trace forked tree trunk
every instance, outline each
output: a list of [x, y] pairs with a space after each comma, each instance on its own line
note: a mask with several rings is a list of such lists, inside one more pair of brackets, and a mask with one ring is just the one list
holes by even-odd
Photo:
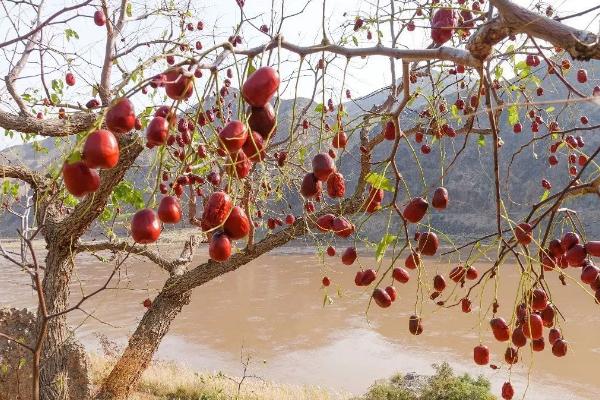
[[[180, 312], [184, 305], [188, 305], [190, 298], [190, 290], [179, 295], [171, 294], [167, 297], [162, 293], [157, 296], [143, 317], [136, 330], [131, 337], [127, 347], [110, 374], [105, 380], [95, 398], [97, 400], [123, 400], [127, 399], [137, 384], [143, 372], [151, 361], [160, 343], [169, 330], [171, 323]], [[164, 287], [169, 285], [169, 279]]]

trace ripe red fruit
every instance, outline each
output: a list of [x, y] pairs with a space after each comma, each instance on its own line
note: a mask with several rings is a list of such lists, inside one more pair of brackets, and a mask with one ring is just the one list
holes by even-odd
[[279, 87], [280, 79], [276, 70], [269, 66], [265, 66], [258, 69], [251, 74], [245, 82], [242, 88], [242, 94], [246, 102], [252, 106], [257, 107], [263, 107], [268, 103]]
[[131, 221], [131, 234], [134, 241], [141, 244], [147, 244], [155, 242], [159, 238], [161, 231], [161, 223], [156, 213], [151, 209], [147, 208], [137, 211], [134, 215]]
[[531, 54], [526, 57], [526, 64], [531, 67], [535, 67], [539, 65], [540, 63], [539, 57], [537, 55], [533, 55]]
[[325, 277], [322, 278], [322, 284], [325, 288], [326, 287], [330, 286], [331, 282], [329, 278], [325, 276]]
[[390, 297], [386, 291], [380, 288], [376, 288], [373, 292], [372, 296], [378, 306], [385, 308], [389, 307], [392, 303], [392, 301]]
[[579, 235], [573, 232], [567, 232], [563, 237], [561, 240], [561, 245], [563, 249], [564, 252], [566, 252], [574, 246], [580, 243], [580, 240]]
[[313, 173], [318, 179], [322, 181], [326, 181], [330, 174], [335, 173], [336, 169], [334, 161], [327, 153], [319, 153], [313, 157], [312, 163]]
[[501, 393], [503, 400], [512, 400], [514, 395], [514, 390], [511, 383], [509, 382], [505, 382], [502, 387]]
[[549, 155], [548, 161], [551, 166], [557, 165], [558, 163], [558, 159], [555, 155], [551, 155], [550, 157]]
[[435, 255], [439, 246], [439, 241], [436, 234], [433, 232], [425, 232], [420, 235], [418, 243], [418, 249], [420, 253], [426, 255], [431, 256]]
[[109, 130], [115, 134], [123, 134], [132, 130], [135, 126], [135, 120], [136, 118], [133, 105], [127, 98], [121, 98], [114, 102], [112, 106], [108, 110], [105, 118], [105, 122]]
[[335, 256], [336, 252], [335, 248], [331, 245], [327, 247], [326, 251], [327, 255], [331, 257]]
[[214, 234], [210, 240], [209, 245], [209, 255], [212, 260], [219, 262], [223, 262], [229, 259], [231, 255], [231, 242], [229, 237], [225, 233], [219, 232]]
[[518, 361], [518, 350], [512, 347], [508, 347], [505, 352], [505, 361], [509, 364], [516, 364]]
[[236, 154], [231, 154], [227, 164], [225, 166], [227, 173], [231, 176], [240, 179], [242, 179], [248, 176], [250, 172], [252, 167], [252, 163], [243, 151], [239, 150]]
[[241, 239], [245, 237], [249, 234], [250, 230], [250, 222], [244, 210], [240, 206], [235, 206], [231, 211], [223, 226], [224, 231], [232, 240], [236, 240]]
[[148, 298], [144, 300], [143, 303], [142, 303], [145, 308], [150, 308], [152, 305], [152, 301]]
[[559, 257], [564, 254], [564, 249], [562, 248], [561, 241], [557, 239], [553, 239], [549, 244], [549, 248], [550, 254], [554, 257]]
[[455, 282], [458, 283], [462, 281], [466, 275], [466, 271], [464, 267], [462, 266], [457, 266], [452, 269], [449, 274], [450, 279]]
[[469, 298], [463, 298], [461, 301], [461, 309], [463, 313], [470, 313], [471, 311], [471, 306], [472, 304]]
[[387, 293], [393, 303], [396, 300], [397, 296], [397, 292], [394, 286], [388, 286], [385, 288], [385, 292]]
[[275, 133], [276, 119], [275, 111], [270, 103], [268, 103], [263, 107], [249, 107], [247, 113], [249, 114], [248, 121], [250, 128], [260, 134], [265, 140]]
[[548, 298], [546, 292], [541, 289], [537, 288], [532, 291], [532, 293], [531, 308], [535, 311], [541, 311], [545, 309], [547, 307], [548, 303]]
[[112, 168], [118, 163], [119, 157], [119, 145], [114, 135], [109, 130], [98, 130], [91, 133], [86, 140], [82, 152], [82, 159], [89, 168]]
[[368, 269], [364, 271], [363, 272], [361, 282], [361, 286], [367, 286], [371, 284], [376, 278], [376, 271], [372, 269]]
[[447, 207], [448, 201], [448, 190], [443, 187], [438, 187], [434, 192], [432, 200], [432, 206], [437, 209], [444, 209]]
[[335, 148], [345, 148], [347, 143], [347, 136], [344, 131], [340, 131], [333, 137], [332, 142], [332, 146]]
[[428, 208], [428, 204], [426, 200], [420, 197], [417, 197], [412, 199], [405, 207], [402, 216], [407, 220], [412, 223], [416, 223], [420, 221], [424, 216]]
[[81, 197], [89, 193], [95, 192], [100, 187], [100, 178], [98, 173], [95, 169], [91, 169], [82, 161], [77, 161], [72, 163], [64, 162], [62, 171], [63, 179], [67, 191], [76, 197]]
[[475, 267], [471, 266], [469, 266], [469, 268], [467, 270], [466, 276], [468, 280], [475, 280], [477, 279], [479, 275], [478, 271]]
[[517, 134], [522, 132], [522, 124], [519, 122], [513, 126], [513, 131], [516, 135]]
[[587, 82], [588, 79], [587, 72], [585, 69], [579, 69], [577, 72], [577, 79], [579, 83], [583, 83]]
[[356, 259], [357, 257], [357, 253], [355, 248], [353, 247], [348, 247], [342, 254], [341, 259], [343, 264], [348, 265], [352, 265]]
[[296, 219], [294, 215], [290, 214], [288, 214], [285, 219], [286, 224], [290, 225], [294, 223]]
[[332, 225], [332, 229], [336, 235], [344, 238], [348, 237], [354, 233], [354, 226], [347, 220], [343, 217], [338, 217], [333, 220]]
[[543, 334], [543, 322], [541, 316], [537, 314], [530, 314], [528, 320], [527, 318], [522, 326], [524, 335], [527, 337], [535, 340], [541, 338]]
[[188, 98], [192, 95], [194, 86], [193, 81], [195, 80], [192, 74], [188, 74], [183, 68], [179, 67], [177, 68], [172, 68], [165, 73], [165, 81], [166, 79], [165, 87], [166, 95], [173, 100], [183, 100]]
[[513, 331], [511, 336], [511, 340], [515, 347], [520, 348], [520, 347], [524, 347], [527, 343], [527, 339], [524, 334], [521, 326], [517, 326]]
[[440, 275], [436, 275], [434, 278], [433, 283], [434, 290], [435, 290], [438, 292], [442, 292], [446, 287], [446, 283], [444, 277]]
[[98, 26], [104, 26], [106, 22], [106, 18], [102, 10], [96, 10], [93, 17], [94, 21], [94, 23]]
[[316, 224], [318, 229], [323, 232], [326, 232], [332, 229], [333, 222], [335, 218], [336, 217], [332, 214], [324, 214], [317, 219]]
[[345, 183], [343, 175], [338, 172], [336, 173], [332, 173], [327, 180], [327, 191], [330, 197], [335, 198], [342, 198], [345, 193]]
[[300, 192], [304, 198], [311, 198], [320, 195], [322, 188], [322, 183], [318, 179], [314, 173], [307, 173], [304, 177], [300, 188]]
[[164, 118], [160, 117], [154, 117], [150, 122], [146, 130], [146, 135], [147, 143], [153, 146], [160, 146], [166, 144], [169, 133], [169, 125], [168, 121]]
[[174, 196], [166, 196], [162, 198], [158, 208], [158, 216], [160, 220], [164, 223], [177, 223], [181, 220], [182, 212], [181, 206], [178, 198]]
[[585, 247], [581, 244], [575, 244], [566, 252], [565, 257], [569, 265], [574, 267], [578, 267], [582, 265], [586, 258], [587, 254]]
[[554, 318], [555, 314], [554, 307], [550, 304], [548, 304], [541, 313], [542, 320], [545, 327], [552, 327], [554, 323]]
[[585, 244], [585, 248], [588, 254], [595, 257], [600, 257], [600, 241], [590, 241]]
[[392, 120], [388, 120], [386, 123], [384, 130], [384, 137], [386, 140], [393, 141], [396, 139], [396, 135], [395, 124]]
[[490, 324], [494, 337], [501, 342], [508, 341], [510, 336], [510, 331], [508, 326], [503, 318], [498, 318], [491, 319]]
[[242, 150], [249, 159], [254, 162], [258, 162], [263, 161], [266, 157], [264, 146], [264, 140], [262, 136], [256, 132], [253, 131], [251, 135], [248, 136], [242, 148]]
[[395, 267], [392, 272], [392, 275], [395, 280], [401, 283], [406, 283], [409, 281], [410, 277], [409, 272], [404, 269], [399, 267]]
[[550, 345], [554, 345], [556, 341], [562, 338], [562, 336], [560, 330], [555, 328], [551, 328], [549, 332], [548, 337]]
[[65, 77], [65, 81], [68, 86], [74, 86], [76, 82], [76, 80], [74, 74], [70, 72], [68, 72]]
[[202, 227], [203, 231], [207, 231], [222, 225], [228, 217], [233, 206], [230, 196], [224, 192], [218, 191], [211, 194], [204, 208], [202, 218]]
[[532, 229], [533, 229], [531, 225], [527, 223], [521, 223], [515, 227], [515, 237], [519, 243], [523, 245], [527, 245], [531, 243], [532, 239]]
[[219, 139], [221, 147], [231, 153], [234, 153], [238, 151], [242, 148], [248, 137], [248, 133], [246, 127], [242, 122], [235, 120], [230, 122], [223, 128], [219, 134]]
[[539, 339], [537, 339], [532, 341], [532, 350], [536, 352], [540, 352], [544, 350], [545, 346], [545, 342], [543, 337]]
[[562, 339], [557, 339], [552, 346], [552, 353], [557, 357], [562, 357], [566, 355], [568, 349], [568, 345], [566, 341]]
[[490, 355], [488, 346], [480, 345], [474, 348], [474, 360], [477, 365], [486, 365], [488, 364], [490, 360]]
[[420, 263], [421, 262], [419, 254], [413, 251], [407, 257], [404, 264], [406, 268], [411, 269], [416, 269]]
[[454, 29], [456, 26], [457, 21], [455, 11], [449, 8], [440, 8], [433, 16], [431, 24], [431, 35], [432, 39], [436, 44], [441, 45], [448, 41], [452, 36]]
[[422, 319], [419, 317], [415, 315], [411, 315], [409, 319], [409, 332], [414, 335], [419, 335], [423, 332], [423, 328]]
[[362, 286], [362, 279], [364, 275], [364, 272], [362, 271], [357, 271], [354, 281], [356, 286]]

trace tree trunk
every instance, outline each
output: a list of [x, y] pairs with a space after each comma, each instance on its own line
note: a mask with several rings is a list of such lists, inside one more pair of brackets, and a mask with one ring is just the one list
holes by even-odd
[[[87, 398], [89, 394], [88, 382], [86, 374], [87, 370], [86, 360], [82, 348], [74, 339], [68, 329], [66, 314], [49, 320], [47, 336], [44, 342], [40, 373], [41, 400], [77, 400]], [[43, 288], [48, 314], [51, 315], [63, 311], [68, 307], [69, 285], [73, 267], [69, 253], [69, 246], [59, 246], [49, 240], [46, 261], [46, 269], [43, 284]], [[42, 318], [38, 317], [38, 327]]]
[[[171, 323], [185, 305], [189, 303], [191, 291], [175, 295], [171, 294], [167, 296], [162, 293], [157, 296], [139, 324], [136, 330], [130, 339], [127, 347], [108, 377], [107, 377], [95, 398], [97, 400], [123, 400], [127, 399], [137, 384], [143, 372], [150, 363], [160, 343], [170, 328]], [[165, 284], [165, 288], [170, 284], [170, 279]]]

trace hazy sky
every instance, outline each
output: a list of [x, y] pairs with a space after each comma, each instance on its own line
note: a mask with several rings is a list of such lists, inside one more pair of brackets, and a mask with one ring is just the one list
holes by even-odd
[[[357, 59], [352, 61], [348, 70], [345, 87], [350, 88], [354, 97], [366, 94], [389, 83], [391, 79], [389, 61], [383, 57], [371, 57], [366, 60]], [[196, 18], [205, 21], [205, 32], [209, 32], [212, 26], [218, 26], [217, 34], [226, 38], [239, 19], [239, 10], [235, 4], [235, 0], [210, 0], [201, 2], [194, 0]], [[307, 45], [318, 43], [321, 37], [321, 0], [313, 0], [308, 5], [304, 13], [288, 20], [284, 26], [283, 35], [289, 41], [300, 44]], [[75, 52], [99, 63], [102, 57], [104, 44], [103, 31], [93, 25], [89, 19], [77, 19], [69, 26], [78, 32], [80, 39], [76, 41], [63, 42]], [[328, 29], [330, 29], [333, 37], [338, 37], [343, 23], [357, 14], [369, 15], [373, 9], [371, 2], [356, 0], [327, 0]], [[264, 23], [270, 25], [271, 8], [272, 0], [246, 0], [245, 10], [246, 15], [256, 17], [252, 21], [258, 26]], [[564, 15], [579, 11], [592, 6], [595, 1], [549, 0], [544, 3], [551, 4]], [[85, 63], [75, 64], [72, 68], [78, 77], [79, 82], [94, 82], [98, 80], [99, 70], [90, 69]], [[428, 43], [422, 31], [404, 34], [401, 45], [410, 48], [424, 48]], [[339, 97], [339, 90], [344, 62], [340, 60], [327, 71], [331, 76], [327, 85], [338, 90], [334, 95]], [[299, 0], [287, 0], [285, 13], [290, 14], [300, 10], [306, 2]], [[12, 27], [5, 21], [0, 21], [0, 38], [15, 37]], [[255, 45], [265, 42], [265, 37], [258, 33], [253, 33], [245, 37], [246, 45]], [[85, 102], [89, 97], [89, 85], [83, 84], [79, 87], [87, 92], [70, 92], [77, 100]], [[73, 1], [52, 0], [45, 13], [49, 15], [55, 10]], [[36, 81], [24, 79], [18, 82], [20, 92], [37, 85]], [[299, 88], [299, 95], [308, 96], [312, 87], [309, 82], [301, 81]], [[589, 17], [569, 20], [568, 24], [582, 28], [590, 21]], [[9, 140], [2, 131], [0, 135], [0, 149], [19, 141]], [[283, 64], [282, 75], [293, 74], [296, 63]], [[374, 41], [367, 42], [364, 33], [357, 35], [361, 46], [374, 45]], [[0, 62], [0, 74], [5, 77], [8, 65], [4, 62]], [[536, 3], [529, 0], [516, 0], [520, 5], [529, 6]], [[134, 15], [143, 2], [133, 0]], [[7, 94], [5, 88], [1, 84], [0, 95], [5, 100]], [[598, 20], [587, 29], [598, 31]], [[66, 71], [57, 71], [53, 77], [62, 77]], [[90, 16], [93, 12], [93, 8], [88, 8], [83, 13]], [[281, 57], [296, 60], [295, 56], [286, 54]], [[275, 0], [276, 8], [279, 13], [281, 1]], [[161, 29], [161, 27], [144, 26], [145, 29]], [[0, 105], [3, 109], [8, 104], [4, 100]], [[284, 97], [289, 97], [294, 94], [289, 90]], [[387, 34], [387, 25], [381, 29]], [[31, 68], [40, 68], [37, 64]], [[349, 16], [342, 16], [346, 11]]]

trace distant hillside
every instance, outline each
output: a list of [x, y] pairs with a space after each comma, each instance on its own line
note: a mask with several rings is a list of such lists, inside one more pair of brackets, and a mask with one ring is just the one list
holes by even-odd
[[[472, 237], [495, 231], [495, 209], [491, 137], [484, 137], [484, 145], [478, 144], [479, 135], [472, 134], [459, 160], [444, 179], [444, 185], [450, 192], [450, 206], [444, 213], [432, 209], [430, 218], [433, 226], [453, 236]], [[541, 141], [523, 150], [515, 158], [507, 178], [507, 167], [512, 155], [533, 138], [527, 119], [522, 110], [520, 116], [524, 132], [515, 136], [504, 112], [499, 122], [501, 135], [504, 143], [500, 150], [502, 185], [508, 180], [511, 196], [504, 195], [505, 205], [513, 218], [518, 219], [530, 210], [522, 205], [535, 203], [543, 193], [540, 179], [548, 179], [554, 186], [553, 193], [568, 181], [566, 157], [561, 157], [559, 166], [550, 169], [546, 169], [548, 141]], [[31, 144], [11, 147], [0, 152], [0, 159], [5, 158], [41, 170], [60, 166], [62, 156], [71, 145], [68, 139], [50, 139], [40, 142], [47, 152], [36, 152]], [[415, 166], [414, 155], [404, 144], [397, 154], [397, 163], [406, 183], [413, 194], [422, 192], [422, 186], [419, 171]], [[569, 206], [579, 211], [579, 216], [591, 234], [600, 235], [600, 213], [598, 209], [598, 198], [588, 197], [572, 201]], [[580, 115], [587, 115], [590, 121], [589, 125], [600, 124], [598, 105], [591, 103], [580, 103], [560, 113], [558, 119], [560, 126], [566, 129], [578, 124]], [[428, 185], [435, 187], [442, 160], [439, 144], [434, 144], [432, 152], [427, 155], [420, 154], [419, 147], [411, 137], [410, 142], [415, 148]], [[340, 168], [347, 180], [348, 192], [355, 186], [357, 177], [356, 156], [359, 147], [357, 135], [352, 135], [345, 153], [340, 154]], [[137, 162], [138, 168], [130, 170], [129, 177], [139, 189], [148, 186], [146, 172], [153, 159], [153, 151], [145, 151]], [[349, 121], [385, 99], [384, 92], [345, 104]], [[278, 133], [274, 141], [285, 137], [289, 129], [293, 100], [285, 100], [280, 104]], [[542, 83], [545, 93], [542, 100], [555, 100], [567, 98], [567, 89], [556, 79], [548, 79]], [[364, 227], [366, 234], [373, 238], [381, 237], [381, 226], [387, 226], [388, 213], [380, 213]], [[577, 85], [585, 93], [591, 93], [591, 88], [600, 83], [600, 63], [594, 62], [585, 64], [590, 78], [587, 86]], [[453, 143], [447, 139], [442, 139], [445, 154], [443, 163], [446, 167], [463, 144], [464, 136], [460, 136]], [[403, 127], [411, 127], [424, 103], [420, 102], [409, 107], [400, 119]], [[583, 133], [588, 153], [600, 145], [600, 136], [596, 130]], [[4, 216], [0, 223], [0, 233], [14, 235], [17, 221], [10, 216]], [[384, 159], [389, 154], [389, 146], [382, 144], [375, 149], [374, 160]], [[301, 206], [300, 195], [288, 196], [293, 210], [299, 210]], [[289, 203], [274, 203], [270, 209], [284, 213], [288, 212]], [[296, 107], [301, 108], [308, 103], [308, 99], [298, 99]], [[456, 94], [447, 98], [450, 105], [454, 102]], [[575, 64], [570, 71], [573, 75], [579, 66]], [[560, 105], [555, 105], [555, 114], [561, 110]], [[543, 127], [538, 135], [546, 134]]]

